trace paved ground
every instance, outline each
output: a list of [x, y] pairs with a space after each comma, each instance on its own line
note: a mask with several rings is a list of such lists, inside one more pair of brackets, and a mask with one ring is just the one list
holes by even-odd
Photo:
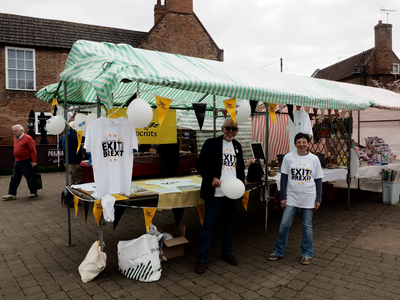
[[[200, 227], [196, 209], [190, 208], [186, 210], [182, 223], [187, 226], [187, 237], [190, 243], [186, 245], [184, 257], [172, 259], [163, 264], [161, 280], [153, 283], [142, 283], [126, 279], [119, 273], [116, 254], [117, 241], [136, 238], [145, 232], [142, 209], [130, 209], [126, 211], [115, 231], [109, 223], [105, 229], [106, 252], [108, 257], [106, 269], [92, 282], [82, 283], [77, 269], [91, 245], [99, 236], [91, 211], [86, 225], [82, 206], [76, 219], [72, 221], [72, 237], [73, 247], [68, 247], [66, 208], [60, 205], [60, 195], [65, 183], [65, 173], [42, 174], [45, 189], [40, 191], [40, 196], [33, 200], [28, 199], [26, 183], [22, 182], [17, 201], [0, 201], [0, 299], [219, 299], [400, 299], [400, 206], [381, 204], [381, 194], [369, 192], [352, 193], [352, 202], [350, 210], [346, 210], [346, 193], [337, 192], [335, 201], [325, 201], [314, 216], [314, 263], [306, 267], [300, 264], [300, 249], [301, 227], [298, 215], [292, 225], [286, 258], [273, 262], [267, 261], [266, 257], [272, 250], [277, 234], [281, 213], [277, 210], [269, 210], [268, 234], [264, 237], [264, 223], [265, 205], [257, 199], [251, 199], [247, 213], [240, 205], [236, 221], [234, 253], [240, 261], [238, 266], [228, 265], [219, 259], [220, 249], [219, 232], [216, 232], [210, 255], [209, 269], [202, 276], [193, 272]], [[157, 212], [153, 221], [156, 225], [173, 223], [171, 211]], [[0, 194], [6, 194], [10, 176], [1, 176], [0, 181]]]

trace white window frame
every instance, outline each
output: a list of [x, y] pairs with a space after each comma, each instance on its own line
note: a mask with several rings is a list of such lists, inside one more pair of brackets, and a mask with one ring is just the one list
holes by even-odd
[[393, 74], [399, 74], [400, 72], [400, 67], [399, 63], [393, 63]]
[[[36, 91], [36, 70], [35, 53], [35, 49], [27, 48], [12, 47], [6, 46], [5, 49], [5, 65], [6, 71], [5, 69], [6, 77], [6, 89], [9, 90], [31, 91]], [[11, 88], [9, 84], [9, 70], [12, 69], [8, 66], [9, 62], [8, 54], [8, 50], [16, 50], [30, 51], [32, 52], [33, 68], [33, 87], [32, 89], [22, 88], [18, 88], [18, 82], [16, 86], [16, 87]], [[20, 71], [27, 71], [27, 69], [20, 69]], [[16, 68], [13, 68], [13, 70], [19, 71], [18, 70], [17, 66]]]

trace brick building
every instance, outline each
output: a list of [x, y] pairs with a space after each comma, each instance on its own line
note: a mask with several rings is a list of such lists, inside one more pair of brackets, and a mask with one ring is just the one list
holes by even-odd
[[[59, 81], [59, 74], [63, 71], [66, 59], [74, 42], [79, 39], [118, 44], [123, 43], [128, 44], [133, 47], [223, 61], [223, 52], [215, 43], [193, 11], [193, 0], [164, 0], [164, 4], [157, 0], [154, 10], [155, 23], [149, 32], [136, 31], [83, 24], [62, 21], [43, 19], [0, 13], [0, 108], [0, 137], [5, 137], [0, 141], [0, 145], [12, 145], [11, 125], [19, 123], [27, 128], [28, 117], [31, 110], [38, 112], [50, 112], [50, 105], [35, 97], [36, 92], [45, 86]], [[56, 142], [54, 137], [49, 137], [50, 144]], [[40, 135], [36, 135], [36, 143], [40, 143]]]
[[311, 77], [362, 85], [377, 86], [387, 88], [395, 81], [400, 79], [399, 74], [399, 67], [400, 61], [396, 54], [392, 50], [392, 24], [383, 24], [381, 20], [374, 28], [375, 34], [375, 46], [372, 48], [323, 69], [317, 69]]

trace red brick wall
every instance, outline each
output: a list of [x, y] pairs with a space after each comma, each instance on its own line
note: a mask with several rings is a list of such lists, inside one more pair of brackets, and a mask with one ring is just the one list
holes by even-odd
[[[31, 92], [10, 90], [6, 90], [5, 63], [5, 48], [3, 44], [0, 48], [0, 124], [0, 135], [5, 137], [0, 141], [0, 145], [11, 145], [13, 137], [11, 127], [15, 124], [20, 124], [24, 126], [26, 133], [28, 130], [27, 124], [29, 114], [31, 110], [38, 112], [49, 112], [51, 105], [35, 97], [35, 92]], [[59, 75], [64, 68], [65, 62], [68, 55], [69, 51], [63, 50], [36, 49], [35, 53], [36, 61], [36, 90], [38, 91], [45, 86], [59, 81]], [[56, 143], [56, 138], [52, 136], [48, 137], [49, 143]], [[40, 134], [36, 138], [36, 143], [40, 143]]]
[[140, 48], [184, 55], [214, 60], [223, 61], [223, 50], [220, 50], [208, 34], [195, 15], [189, 14], [167, 13], [164, 17], [150, 33], [140, 46]]

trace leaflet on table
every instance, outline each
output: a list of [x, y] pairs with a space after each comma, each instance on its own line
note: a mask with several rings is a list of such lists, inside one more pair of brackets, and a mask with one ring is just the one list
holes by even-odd
[[197, 183], [193, 183], [191, 179], [165, 179], [161, 180], [157, 180], [147, 181], [145, 183], [148, 185], [157, 185], [165, 187], [170, 187], [179, 191], [183, 190], [187, 190], [200, 188], [201, 184]]
[[81, 189], [85, 191], [95, 191], [96, 189], [95, 183], [83, 183], [85, 184], [71, 185], [71, 188], [76, 189]]
[[172, 193], [181, 193], [181, 190], [177, 189], [179, 188], [171, 187], [165, 187], [163, 188], [156, 189], [152, 190], [154, 191], [161, 194]]

